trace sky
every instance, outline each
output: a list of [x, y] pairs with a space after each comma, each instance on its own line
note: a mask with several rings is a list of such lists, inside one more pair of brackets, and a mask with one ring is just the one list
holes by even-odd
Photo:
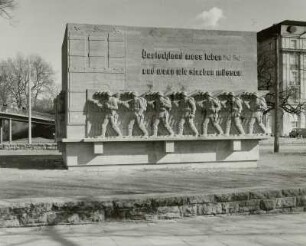
[[306, 21], [306, 0], [16, 0], [16, 7], [12, 12], [13, 18], [9, 21], [0, 17], [0, 60], [14, 57], [18, 54], [29, 55], [34, 54], [39, 55], [52, 65], [56, 73], [56, 82], [61, 84], [61, 45], [63, 40], [66, 23], [80, 23], [137, 26], [205, 29], [249, 31], [257, 32], [284, 20], [291, 20]]

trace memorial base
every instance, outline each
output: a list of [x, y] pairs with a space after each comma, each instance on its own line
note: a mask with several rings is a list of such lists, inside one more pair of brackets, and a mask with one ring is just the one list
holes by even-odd
[[207, 137], [203, 138], [187, 137], [183, 139], [175, 138], [120, 138], [100, 139], [96, 138], [74, 139], [62, 139], [61, 144], [61, 149], [64, 161], [67, 167], [100, 166], [110, 167], [126, 165], [126, 166], [143, 167], [143, 165], [154, 168], [163, 166], [168, 167], [173, 167], [194, 166], [204, 168], [242, 168], [257, 167], [257, 162], [259, 158], [259, 140], [266, 138], [262, 136], [256, 137], [240, 137]]

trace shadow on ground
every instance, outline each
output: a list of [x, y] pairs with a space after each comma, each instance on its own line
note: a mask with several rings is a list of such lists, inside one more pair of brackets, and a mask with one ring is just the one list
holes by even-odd
[[66, 168], [63, 162], [62, 156], [58, 155], [8, 155], [6, 156], [1, 156], [0, 161], [0, 168], [8, 168], [27, 169], [66, 169]]

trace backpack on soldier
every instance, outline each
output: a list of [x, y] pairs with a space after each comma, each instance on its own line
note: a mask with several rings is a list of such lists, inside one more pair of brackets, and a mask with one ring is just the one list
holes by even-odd
[[147, 100], [145, 98], [141, 97], [139, 97], [140, 107], [141, 108], [145, 111], [147, 108]]
[[170, 110], [172, 106], [171, 101], [168, 97], [163, 97], [162, 96], [161, 101], [164, 107], [168, 109], [169, 110]]

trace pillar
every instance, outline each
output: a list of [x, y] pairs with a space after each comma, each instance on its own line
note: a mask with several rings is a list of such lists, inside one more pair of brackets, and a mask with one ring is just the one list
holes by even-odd
[[4, 143], [3, 142], [3, 119], [0, 119], [0, 144]]
[[9, 143], [13, 142], [12, 141], [12, 120], [10, 117], [9, 122]]

